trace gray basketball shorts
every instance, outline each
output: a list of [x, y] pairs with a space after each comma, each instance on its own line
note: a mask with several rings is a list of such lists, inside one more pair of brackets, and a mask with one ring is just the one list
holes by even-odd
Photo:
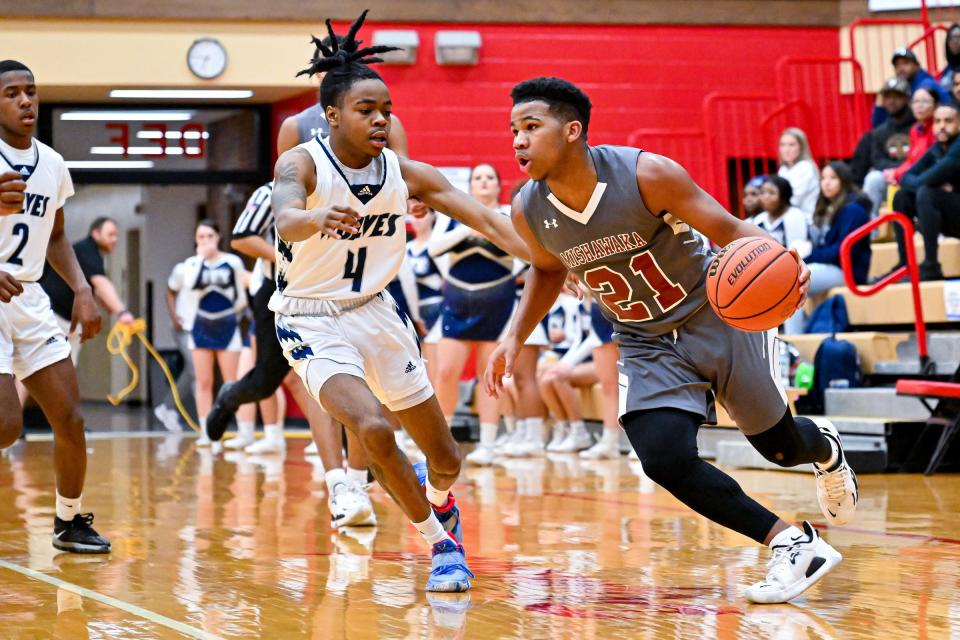
[[707, 304], [674, 332], [652, 338], [642, 338], [617, 333], [619, 352], [619, 419], [634, 411], [670, 408], [685, 410], [701, 416], [708, 422], [715, 422], [714, 399], [720, 402], [743, 433], [749, 436], [764, 432], [781, 420], [787, 409], [787, 398], [780, 381], [780, 371], [775, 329], [760, 333], [743, 332], [724, 323]]

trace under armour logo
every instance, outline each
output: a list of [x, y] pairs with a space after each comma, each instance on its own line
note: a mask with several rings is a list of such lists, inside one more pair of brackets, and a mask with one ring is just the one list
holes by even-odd
[[364, 185], [359, 191], [357, 195], [372, 195], [372, 191], [368, 185]]
[[552, 219], [550, 220], [543, 220], [546, 229], [554, 228], [558, 228], [558, 223], [557, 219]]

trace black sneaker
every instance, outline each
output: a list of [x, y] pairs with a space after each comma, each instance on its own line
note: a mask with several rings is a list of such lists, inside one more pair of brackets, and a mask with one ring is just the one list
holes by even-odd
[[222, 385], [217, 395], [211, 410], [208, 414], [206, 420], [206, 432], [209, 439], [213, 442], [217, 442], [221, 440], [229, 425], [238, 407], [232, 404], [230, 397], [230, 392], [231, 388], [235, 383], [230, 382]]
[[98, 534], [92, 526], [94, 515], [90, 513], [76, 515], [71, 521], [65, 521], [56, 516], [54, 523], [54, 534], [52, 540], [53, 546], [58, 550], [76, 553], [109, 553], [111, 549], [111, 543]]

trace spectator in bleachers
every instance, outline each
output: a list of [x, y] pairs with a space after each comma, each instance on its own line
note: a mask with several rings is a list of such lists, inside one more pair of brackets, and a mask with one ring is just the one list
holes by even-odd
[[956, 105], [960, 106], [960, 73], [955, 73], [953, 77], [951, 94], [953, 99], [952, 103]]
[[851, 167], [855, 183], [862, 186], [863, 192], [872, 202], [871, 216], [875, 216], [884, 200], [887, 186], [883, 170], [898, 167], [902, 163], [895, 154], [891, 154], [887, 143], [890, 138], [897, 134], [909, 135], [910, 129], [916, 121], [909, 104], [911, 93], [909, 85], [906, 81], [898, 78], [890, 78], [879, 91], [882, 108], [890, 114], [884, 123], [865, 133], [858, 144], [851, 161]]
[[760, 202], [760, 189], [766, 176], [756, 176], [747, 182], [744, 188], [742, 202], [743, 218], [749, 220], [764, 210]]
[[[844, 284], [843, 272], [840, 266], [840, 247], [842, 242], [851, 232], [867, 223], [869, 219], [869, 200], [858, 195], [849, 166], [843, 162], [835, 161], [828, 164], [821, 172], [821, 191], [809, 230], [809, 245], [801, 253], [811, 272], [809, 294], [812, 299], [833, 288]], [[869, 238], [864, 238], [853, 246], [851, 257], [854, 279], [859, 285], [867, 282], [871, 253]], [[789, 334], [802, 333], [805, 319], [804, 310], [800, 310], [785, 322], [785, 331]]]
[[945, 44], [945, 56], [946, 64], [940, 74], [939, 80], [942, 88], [948, 93], [953, 94], [955, 80], [957, 76], [956, 72], [960, 65], [960, 23], [955, 22], [948, 28]]
[[753, 219], [753, 223], [765, 231], [787, 248], [792, 248], [807, 241], [808, 235], [808, 225], [806, 215], [797, 208], [791, 205], [792, 188], [789, 182], [781, 176], [766, 176], [760, 192], [760, 200], [764, 210]]
[[885, 181], [889, 184], [899, 184], [902, 177], [927, 151], [936, 141], [933, 130], [933, 115], [939, 103], [939, 94], [927, 88], [921, 88], [914, 93], [911, 100], [911, 107], [913, 114], [917, 121], [911, 128], [909, 138], [909, 150], [905, 160], [899, 167], [884, 170]]
[[[929, 88], [938, 93], [940, 103], [945, 103], [951, 100], [951, 93], [927, 71], [921, 67], [919, 61], [913, 51], [905, 48], [898, 48], [894, 53], [892, 60], [896, 77], [907, 81], [911, 94], [921, 88]], [[874, 106], [872, 117], [872, 124], [875, 128], [886, 121], [891, 111], [882, 105]]]
[[819, 192], [819, 171], [811, 155], [808, 139], [804, 131], [798, 128], [792, 127], [784, 130], [779, 140], [779, 154], [780, 164], [778, 175], [784, 178], [790, 183], [793, 195], [790, 203], [799, 209], [808, 217], [812, 215]]
[[[938, 257], [938, 241], [940, 235], [960, 236], [960, 129], [957, 106], [941, 104], [934, 113], [934, 131], [937, 141], [928, 151], [901, 179], [901, 188], [893, 199], [894, 209], [919, 222], [918, 226], [923, 238], [925, 252], [923, 261], [920, 265], [920, 276], [922, 280], [933, 280], [942, 279], [942, 272]], [[899, 227], [895, 226], [900, 257], [899, 266], [906, 262], [906, 241]]]

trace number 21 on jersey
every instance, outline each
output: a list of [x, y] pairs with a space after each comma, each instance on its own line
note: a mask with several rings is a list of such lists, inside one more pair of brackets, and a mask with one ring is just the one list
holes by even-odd
[[[584, 280], [591, 290], [598, 294], [599, 301], [621, 322], [645, 322], [653, 317], [647, 304], [635, 297], [633, 288], [624, 275], [606, 266], [600, 266], [584, 272]], [[669, 280], [651, 253], [647, 251], [633, 255], [629, 266], [633, 275], [641, 277], [646, 285], [653, 293], [653, 297], [661, 312], [666, 312], [678, 305], [688, 295], [682, 286]]]

